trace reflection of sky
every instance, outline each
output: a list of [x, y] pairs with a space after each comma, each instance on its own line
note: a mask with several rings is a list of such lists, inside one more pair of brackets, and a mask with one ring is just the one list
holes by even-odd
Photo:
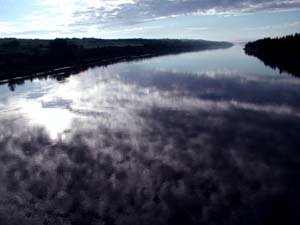
[[[265, 105], [254, 105], [258, 102], [249, 102], [249, 98], [255, 101], [261, 101], [279, 90], [272, 90], [273, 86], [286, 92], [287, 86], [279, 86], [283, 82], [293, 81], [292, 88], [295, 89], [295, 82], [300, 82], [286, 76], [278, 74], [258, 61], [254, 58], [241, 54], [241, 47], [236, 46], [227, 50], [217, 50], [183, 54], [176, 56], [166, 56], [129, 64], [122, 63], [106, 68], [100, 68], [92, 69], [70, 78], [64, 83], [57, 83], [53, 81], [42, 81], [26, 82], [25, 85], [18, 86], [16, 92], [11, 92], [1, 85], [1, 89], [4, 94], [2, 98], [5, 102], [3, 106], [4, 111], [10, 109], [17, 109], [16, 113], [20, 113], [32, 123], [45, 126], [50, 133], [51, 137], [55, 137], [61, 133], [71, 128], [71, 123], [74, 118], [87, 118], [91, 117], [111, 121], [121, 120], [125, 119], [132, 122], [134, 118], [133, 112], [152, 107], [168, 107], [188, 110], [195, 108], [210, 110], [226, 109], [232, 107], [260, 110], [291, 113], [293, 109], [286, 105], [284, 99], [276, 102], [277, 97], [272, 97], [270, 102], [265, 102]], [[268, 91], [263, 90], [250, 83], [252, 82], [267, 86]], [[248, 88], [249, 93], [245, 93]], [[250, 92], [255, 90], [255, 94]]]
[[[15, 224], [21, 221], [26, 224], [41, 224], [41, 218], [51, 224], [90, 224], [132, 224], [148, 221], [152, 224], [223, 224], [239, 224], [247, 217], [245, 224], [271, 224], [275, 221], [281, 221], [281, 216], [293, 222], [298, 198], [295, 194], [300, 186], [297, 178], [300, 167], [298, 148], [300, 143], [297, 136], [300, 128], [300, 80], [263, 68], [263, 64], [253, 58], [241, 55], [235, 47], [227, 50], [193, 53], [163, 57], [131, 63], [124, 63], [91, 69], [68, 78], [62, 84], [53, 80], [27, 81], [12, 92], [4, 85], [0, 86], [1, 97], [0, 104], [0, 179], [4, 182], [0, 186], [0, 196], [9, 206], [0, 201], [0, 219], [11, 222], [8, 211], [15, 212]], [[21, 205], [23, 210], [16, 209]]]
[[244, 54], [241, 54], [241, 50], [242, 46], [237, 45], [225, 51], [223, 50], [205, 51], [200, 53], [187, 53], [176, 56], [175, 58], [171, 56], [167, 56], [149, 60], [141, 65], [144, 66], [157, 67], [161, 69], [172, 70], [176, 70], [182, 72], [191, 72], [195, 73], [204, 72], [235, 72], [250, 73], [275, 74], [271, 68], [267, 67], [257, 59], [253, 57], [250, 57]]

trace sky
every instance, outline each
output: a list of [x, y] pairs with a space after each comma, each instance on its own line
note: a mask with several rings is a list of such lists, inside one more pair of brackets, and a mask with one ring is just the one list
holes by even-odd
[[49, 39], [60, 37], [66, 37], [125, 38], [178, 38], [201, 39], [240, 42], [266, 37], [275, 37], [300, 32], [300, 0], [0, 0], [0, 37], [36, 38]]

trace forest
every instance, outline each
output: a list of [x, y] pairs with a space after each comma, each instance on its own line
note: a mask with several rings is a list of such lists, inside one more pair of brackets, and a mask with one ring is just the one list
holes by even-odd
[[33, 75], [44, 72], [59, 71], [58, 68], [67, 67], [83, 67], [97, 64], [101, 65], [105, 64], [109, 64], [113, 62], [132, 59], [157, 56], [167, 54], [173, 54], [190, 51], [194, 51], [219, 48], [225, 48], [233, 45], [227, 42], [219, 42], [199, 40], [183, 40], [161, 39], [129, 39], [109, 40], [90, 38], [77, 39], [79, 38], [46, 40], [34, 39], [24, 39], [6, 38], [0, 40], [0, 80], [11, 79], [17, 77], [21, 77]]
[[295, 34], [282, 37], [274, 38], [267, 38], [247, 43], [245, 46], [245, 52], [249, 55], [254, 56], [258, 58], [266, 64], [274, 69], [278, 69], [282, 72], [287, 72], [293, 75], [300, 77], [300, 32]]

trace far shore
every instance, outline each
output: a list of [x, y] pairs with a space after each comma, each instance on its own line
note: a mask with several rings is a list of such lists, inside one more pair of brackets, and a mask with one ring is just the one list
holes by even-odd
[[108, 40], [88, 38], [86, 39], [66, 39], [44, 40], [10, 39], [0, 39], [0, 83], [14, 82], [17, 83], [25, 79], [32, 79], [40, 77], [46, 77], [50, 76], [57, 77], [64, 77], [81, 71], [94, 66], [102, 66], [124, 61], [128, 61], [154, 57], [158, 56], [188, 52], [224, 48], [232, 47], [232, 44], [228, 42], [221, 42], [198, 40], [191, 40], [153, 39], [132, 39]]

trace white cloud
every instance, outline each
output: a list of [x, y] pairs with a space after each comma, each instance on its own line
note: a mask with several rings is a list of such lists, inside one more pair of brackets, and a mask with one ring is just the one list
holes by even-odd
[[0, 33], [2, 30], [2, 32], [4, 31], [6, 33], [10, 33], [15, 31], [15, 29], [14, 24], [7, 22], [1, 22], [0, 20]]
[[296, 22], [287, 23], [275, 25], [269, 25], [265, 26], [253, 27], [245, 28], [245, 30], [265, 30], [282, 29], [292, 27], [300, 27], [300, 21], [296, 21]]
[[201, 30], [199, 31], [203, 30], [201, 31], [205, 30], [209, 30], [209, 28], [205, 27], [189, 27], [185, 29], [193, 31], [198, 31]]
[[37, 10], [31, 13], [15, 23], [5, 24], [5, 33], [0, 33], [1, 37], [8, 33], [16, 35], [24, 35], [24, 33], [35, 33], [47, 31], [56, 33], [57, 36], [72, 33], [76, 35], [85, 34], [90, 31], [102, 31], [105, 29], [117, 28], [123, 26], [136, 24], [173, 17], [190, 14], [213, 15], [230, 15], [245, 14], [263, 11], [265, 12], [295, 10], [300, 10], [300, 0], [238, 0], [234, 1], [222, 0], [44, 0], [37, 3]]

